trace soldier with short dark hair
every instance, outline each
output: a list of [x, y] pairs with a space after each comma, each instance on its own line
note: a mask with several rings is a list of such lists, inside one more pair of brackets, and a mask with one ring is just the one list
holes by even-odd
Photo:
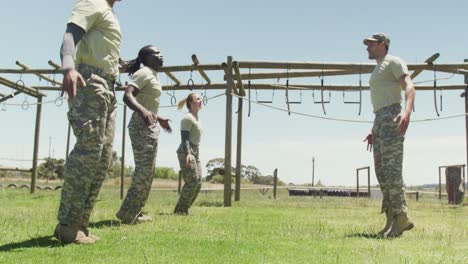
[[[370, 83], [371, 99], [375, 115], [374, 125], [371, 132], [364, 141], [368, 142], [367, 149], [374, 152], [375, 171], [383, 196], [381, 212], [385, 212], [387, 221], [385, 227], [377, 235], [384, 237], [396, 237], [401, 235], [404, 231], [412, 229], [414, 225], [412, 221], [408, 216], [408, 210], [406, 201], [402, 174], [403, 152], [404, 137], [410, 121], [410, 116], [414, 106], [415, 90], [406, 65], [400, 58], [388, 54], [390, 39], [385, 33], [375, 33], [362, 41], [367, 47], [369, 59], [376, 60], [377, 64], [371, 75], [369, 82]], [[402, 100], [401, 94], [402, 88], [405, 93], [405, 108], [403, 111], [400, 104]]]
[[64, 91], [68, 96], [69, 111], [67, 115], [70, 124], [76, 137], [76, 143], [73, 150], [67, 158], [58, 217], [58, 223], [53, 234], [56, 238], [65, 243], [92, 244], [101, 238], [91, 234], [87, 228], [90, 216], [112, 158], [112, 147], [114, 138], [117, 103], [115, 96], [114, 83], [119, 74], [119, 62], [121, 38], [120, 26], [113, 9], [114, 2], [121, 0], [78, 0], [73, 8], [71, 17], [68, 22], [61, 49], [62, 66], [64, 70], [63, 87]]

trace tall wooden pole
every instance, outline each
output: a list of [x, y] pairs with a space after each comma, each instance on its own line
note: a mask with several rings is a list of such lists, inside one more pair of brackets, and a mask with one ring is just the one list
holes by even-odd
[[357, 169], [356, 172], [356, 186], [357, 186], [356, 190], [357, 192], [356, 197], [359, 197], [359, 191], [360, 193], [359, 186], [359, 169]]
[[122, 201], [124, 194], [124, 184], [125, 164], [125, 157], [126, 129], [126, 121], [127, 107], [128, 106], [124, 105], [123, 116], [123, 122], [122, 141], [121, 160], [121, 166], [120, 185], [120, 198]]
[[278, 174], [278, 169], [275, 169], [274, 172], [274, 186], [273, 193], [274, 199], [276, 199], [277, 193], [277, 187], [278, 177], [277, 172]]
[[[468, 166], [468, 115], [466, 115], [467, 112], [468, 114], [468, 74], [466, 74], [464, 75], [465, 89], [465, 93], [464, 91], [465, 97], [464, 95], [465, 102], [465, 122], [466, 140], [466, 150], [467, 156], [466, 154], [467, 163], [466, 163]], [[464, 60], [465, 63], [468, 62], [468, 58]]]
[[371, 198], [371, 194], [370, 185], [371, 187], [370, 180], [370, 166], [367, 167], [368, 183], [368, 192], [369, 198]]
[[312, 187], [314, 187], [314, 174], [315, 166], [314, 161], [315, 163], [314, 156], [312, 159]]
[[241, 173], [241, 168], [242, 164], [241, 160], [242, 148], [242, 127], [243, 105], [243, 100], [242, 98], [238, 98], [238, 108], [237, 139], [237, 143], [236, 170], [236, 174], [235, 195], [235, 201], [240, 201]]
[[225, 141], [225, 161], [224, 190], [224, 207], [231, 207], [231, 177], [232, 179], [231, 170], [231, 159], [232, 137], [232, 98], [231, 94], [233, 89], [234, 81], [233, 82], [232, 66], [233, 60], [232, 56], [227, 56], [227, 74], [226, 78], [227, 82], [226, 93], [226, 123], [225, 134], [226, 132]]
[[38, 171], [37, 172], [38, 164], [38, 151], [39, 147], [40, 129], [41, 120], [42, 104], [42, 97], [40, 94], [37, 98], [36, 118], [35, 131], [34, 143], [33, 158], [32, 170], [30, 192], [32, 195], [35, 191], [36, 187], [36, 182]]

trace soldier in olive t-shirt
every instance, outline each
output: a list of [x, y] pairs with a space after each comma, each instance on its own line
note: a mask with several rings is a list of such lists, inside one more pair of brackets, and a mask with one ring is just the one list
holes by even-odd
[[[415, 92], [406, 64], [399, 58], [388, 54], [390, 39], [383, 33], [375, 33], [364, 40], [370, 59], [375, 59], [377, 64], [370, 77], [371, 99], [375, 114], [375, 118], [372, 133], [367, 136], [368, 149], [374, 152], [375, 171], [383, 196], [381, 211], [386, 213], [386, 225], [377, 235], [384, 237], [393, 237], [400, 236], [404, 231], [412, 229], [414, 225], [412, 221], [408, 216], [408, 210], [406, 200], [402, 173], [404, 136], [408, 126], [412, 109], [413, 109]], [[402, 88], [405, 92], [406, 106], [403, 112], [400, 104], [402, 100], [401, 94]]]

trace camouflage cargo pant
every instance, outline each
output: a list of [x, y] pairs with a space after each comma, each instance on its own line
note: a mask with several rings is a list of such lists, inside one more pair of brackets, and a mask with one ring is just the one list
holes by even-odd
[[374, 124], [372, 131], [373, 137], [373, 147], [375, 168], [375, 172], [383, 195], [382, 212], [384, 212], [388, 209], [393, 209], [395, 213], [403, 212], [407, 213], [407, 205], [405, 195], [404, 184], [402, 174], [403, 150], [404, 136], [401, 135], [398, 128], [398, 123], [393, 120], [401, 111], [401, 107], [398, 103], [384, 108], [376, 113]]
[[135, 170], [132, 176], [131, 186], [128, 191], [125, 199], [120, 209], [120, 213], [132, 219], [137, 216], [145, 205], [151, 189], [154, 173], [155, 162], [157, 153], [159, 130], [157, 126], [150, 128], [145, 122], [139, 113], [134, 112], [129, 124], [129, 133], [131, 140], [133, 149], [135, 164]]
[[69, 103], [68, 119], [76, 137], [76, 143], [66, 162], [63, 187], [62, 188], [60, 205], [58, 213], [58, 220], [60, 224], [77, 227], [86, 227], [92, 210], [111, 161], [115, 127], [116, 110], [117, 106], [113, 89], [113, 82], [93, 73], [99, 73], [99, 70], [87, 65], [80, 65], [77, 69], [86, 81], [86, 87], [78, 87], [76, 98]]
[[181, 191], [180, 196], [178, 202], [176, 206], [176, 210], [188, 210], [196, 199], [200, 191], [201, 187], [201, 182], [202, 178], [201, 167], [199, 156], [199, 150], [198, 146], [191, 144], [191, 152], [194, 158], [190, 160], [190, 167], [186, 168], [185, 164], [186, 160], [186, 154], [183, 149], [183, 145], [180, 145], [177, 151], [177, 154], [181, 170], [182, 176], [184, 180], [184, 185]]

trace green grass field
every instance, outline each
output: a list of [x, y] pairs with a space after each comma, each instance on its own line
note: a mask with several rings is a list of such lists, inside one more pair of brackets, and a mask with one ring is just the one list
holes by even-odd
[[246, 191], [241, 194], [241, 202], [234, 202], [231, 208], [222, 207], [222, 192], [201, 193], [189, 216], [176, 216], [171, 214], [177, 199], [177, 193], [170, 191], [157, 191], [151, 193], [146, 209], [155, 220], [151, 223], [136, 225], [120, 225], [114, 215], [120, 206], [119, 191], [112, 186], [103, 189], [91, 218], [91, 231], [103, 238], [94, 245], [62, 245], [51, 236], [56, 223], [56, 216], [60, 195], [59, 191], [39, 191], [31, 196], [26, 189], [0, 189], [0, 263], [242, 263], [458, 263], [463, 264], [468, 263], [468, 208], [464, 206], [448, 206], [446, 202], [433, 199], [409, 201], [410, 213], [416, 224], [414, 229], [395, 239], [377, 239], [371, 235], [384, 226], [384, 216], [378, 213], [380, 201], [363, 198], [337, 198], [289, 197], [284, 189], [280, 192], [277, 200], [272, 199], [270, 190], [265, 196], [256, 191]]

